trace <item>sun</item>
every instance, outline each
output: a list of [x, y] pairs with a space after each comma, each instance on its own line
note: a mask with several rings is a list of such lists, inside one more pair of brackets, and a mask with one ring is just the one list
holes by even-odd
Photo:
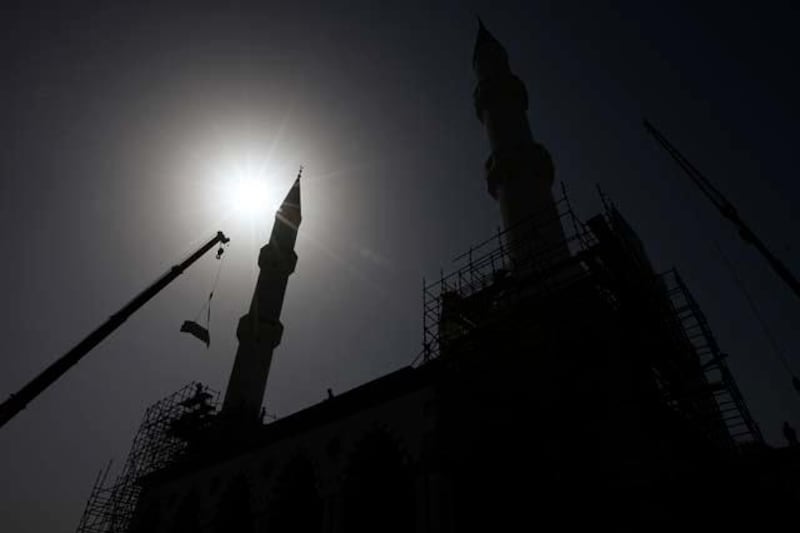
[[268, 189], [265, 183], [253, 177], [239, 177], [234, 180], [230, 187], [230, 200], [231, 206], [236, 213], [247, 216], [252, 216], [257, 214], [266, 207], [268, 194]]
[[276, 184], [276, 177], [265, 168], [260, 165], [244, 165], [240, 164], [227, 171], [223, 186], [227, 200], [227, 207], [238, 217], [246, 219], [260, 218], [276, 211], [280, 205], [282, 198]]

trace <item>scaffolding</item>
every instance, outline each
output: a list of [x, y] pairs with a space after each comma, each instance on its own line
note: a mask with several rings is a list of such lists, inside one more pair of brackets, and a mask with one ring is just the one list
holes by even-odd
[[[556, 202], [556, 216], [548, 219], [533, 217], [512, 228], [497, 232], [494, 236], [472, 247], [465, 253], [455, 258], [456, 269], [446, 275], [442, 270], [438, 279], [429, 283], [423, 278], [423, 349], [417, 360], [428, 361], [441, 355], [442, 345], [480, 326], [474, 313], [472, 317], [464, 313], [466, 301], [472, 300], [472, 306], [479, 314], [496, 316], [502, 307], [511, 304], [519, 298], [552, 293], [588, 275], [588, 271], [576, 265], [572, 257], [577, 257], [588, 251], [596, 242], [591, 232], [577, 217], [562, 186], [562, 195]], [[547, 246], [535, 245], [543, 227], [558, 225], [563, 229], [564, 241]], [[526, 235], [528, 245], [523, 261], [513, 255], [509, 244], [512, 233]], [[512, 283], [525, 290], [499, 290]], [[461, 312], [455, 321], [451, 312], [457, 304]], [[564, 268], [569, 262], [574, 268]], [[524, 284], [517, 283], [524, 279]]]
[[219, 399], [219, 393], [197, 382], [193, 382], [149, 407], [135, 436], [127, 459], [119, 475], [110, 484], [108, 477], [110, 465], [98, 474], [77, 529], [77, 533], [123, 533], [127, 531], [131, 523], [141, 489], [140, 480], [145, 476], [166, 467], [185, 453], [189, 444], [208, 428], [216, 411]]
[[[658, 275], [651, 265], [641, 241], [619, 212], [603, 197], [604, 212], [584, 224], [578, 219], [563, 189], [562, 196], [556, 203], [557, 218], [551, 220], [533, 219], [522, 222], [530, 226], [530, 231], [520, 232], [518, 228], [511, 228], [473, 247], [454, 260], [457, 268], [433, 282], [423, 281], [423, 347], [418, 359], [425, 363], [447, 353], [453, 345], [456, 353], [469, 345], [472, 332], [487, 331], [497, 324], [508, 322], [509, 313], [517, 313], [516, 304], [522, 303], [526, 310], [582, 281], [611, 309], [620, 310], [624, 305], [628, 331], [640, 337], [631, 347], [637, 356], [644, 358], [664, 403], [722, 448], [736, 450], [749, 443], [762, 444], [763, 438], [749, 411], [699, 306], [675, 270]], [[545, 248], [538, 238], [545, 224], [560, 224], [565, 241]], [[512, 230], [517, 238], [523, 233], [533, 243], [522, 264], [511, 252], [509, 242]]]
[[[603, 219], [613, 238], [620, 246], [609, 254], [619, 256], [615, 262], [625, 280], [617, 285], [635, 305], [639, 320], [638, 327], [648, 331], [656, 345], [651, 344], [649, 357], [652, 372], [665, 403], [721, 448], [737, 452], [747, 445], [764, 443], [761, 433], [750, 413], [725, 360], [728, 355], [721, 352], [705, 316], [683, 280], [675, 269], [659, 274], [652, 267], [642, 242], [618, 210], [603, 197], [604, 210]], [[657, 323], [655, 328], [650, 324], [651, 320]], [[608, 256], [609, 250], [599, 252]], [[590, 226], [600, 229], [590, 221]]]
[[[698, 392], [713, 397], [716, 414], [723, 423], [734, 448], [738, 449], [747, 444], [764, 444], [764, 439], [757, 424], [750, 413], [726, 361], [727, 355], [721, 351], [704, 314], [677, 271], [673, 269], [661, 275], [661, 280], [673, 307], [674, 316], [680, 325], [684, 337], [704, 374], [705, 389]], [[677, 405], [678, 399], [668, 397], [668, 403], [673, 407]], [[705, 421], [699, 420], [705, 426], [709, 425]], [[706, 417], [715, 415], [706, 413]]]

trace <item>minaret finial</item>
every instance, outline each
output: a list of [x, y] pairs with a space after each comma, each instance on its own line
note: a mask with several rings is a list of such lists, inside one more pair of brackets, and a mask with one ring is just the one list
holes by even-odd
[[295, 182], [289, 191], [276, 215], [278, 219], [286, 223], [295, 228], [301, 223], [301, 208], [300, 185], [300, 180], [304, 168], [301, 164]]

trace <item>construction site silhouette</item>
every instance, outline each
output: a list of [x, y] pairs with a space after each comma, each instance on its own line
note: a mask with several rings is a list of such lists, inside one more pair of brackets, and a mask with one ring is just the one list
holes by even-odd
[[369, 531], [426, 532], [607, 529], [613, 531], [743, 530], [791, 523], [798, 501], [797, 476], [800, 464], [796, 433], [787, 423], [783, 430], [790, 447], [767, 447], [698, 302], [677, 270], [656, 272], [637, 233], [613, 203], [601, 195], [602, 211], [584, 221], [576, 214], [564, 189], [553, 195], [555, 165], [546, 148], [535, 140], [527, 120], [528, 96], [524, 83], [514, 74], [503, 45], [480, 22], [473, 55], [475, 111], [488, 137], [490, 153], [485, 165], [488, 192], [497, 203], [504, 229], [466, 251], [451, 270], [423, 283], [423, 347], [412, 365], [347, 391], [328, 394], [326, 400], [286, 417], [264, 423], [262, 404], [274, 349], [280, 344], [283, 327], [279, 319], [288, 280], [298, 260], [293, 248], [301, 223], [300, 175], [276, 215], [271, 237], [258, 256], [260, 272], [251, 305], [238, 326], [239, 349], [225, 396], [195, 382], [148, 408], [127, 461], [118, 477], [99, 476], [77, 530], [82, 533], [211, 531], [360, 533]]

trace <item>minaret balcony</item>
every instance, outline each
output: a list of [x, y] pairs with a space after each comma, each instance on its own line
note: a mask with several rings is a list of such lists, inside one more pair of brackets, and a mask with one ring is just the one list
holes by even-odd
[[254, 319], [251, 314], [246, 314], [240, 318], [236, 333], [238, 340], [242, 343], [250, 345], [263, 345], [267, 349], [273, 349], [279, 345], [281, 341], [284, 328], [280, 321], [262, 321]]
[[[538, 180], [543, 180], [548, 188], [552, 185], [554, 177], [554, 165], [550, 154], [544, 146], [532, 141], [514, 148], [491, 154], [487, 159], [484, 166], [486, 174], [488, 192], [497, 200], [497, 188], [514, 176], [531, 176]], [[524, 171], [533, 169], [533, 174]]]
[[262, 270], [269, 270], [283, 274], [288, 276], [294, 272], [298, 258], [297, 254], [292, 250], [286, 250], [274, 245], [271, 241], [270, 243], [260, 249], [258, 261], [259, 268]]

